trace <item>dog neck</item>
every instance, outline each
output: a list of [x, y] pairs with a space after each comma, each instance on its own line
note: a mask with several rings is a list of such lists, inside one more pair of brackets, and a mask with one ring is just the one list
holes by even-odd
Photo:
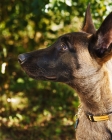
[[110, 78], [109, 76], [110, 76], [108, 69], [105, 67], [102, 68], [102, 69], [97, 72], [93, 75], [85, 78], [83, 79], [77, 79], [77, 86], [75, 85], [78, 94], [81, 102], [82, 108], [85, 112], [89, 112], [95, 115], [100, 114], [109, 113], [107, 112], [112, 112], [112, 90]]

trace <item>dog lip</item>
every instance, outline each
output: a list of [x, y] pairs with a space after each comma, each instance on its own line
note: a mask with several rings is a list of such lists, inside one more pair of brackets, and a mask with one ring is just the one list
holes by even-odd
[[46, 79], [51, 80], [56, 80], [58, 78], [55, 76], [44, 76]]

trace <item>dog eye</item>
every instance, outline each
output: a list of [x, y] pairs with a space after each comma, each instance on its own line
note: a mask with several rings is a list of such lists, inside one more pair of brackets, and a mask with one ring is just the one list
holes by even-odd
[[68, 49], [67, 45], [63, 43], [61, 45], [61, 50], [64, 51]]

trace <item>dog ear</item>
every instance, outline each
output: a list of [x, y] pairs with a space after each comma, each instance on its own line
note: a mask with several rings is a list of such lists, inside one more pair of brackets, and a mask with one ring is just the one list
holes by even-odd
[[91, 42], [92, 42], [93, 50], [94, 53], [101, 63], [103, 63], [107, 61], [111, 58], [112, 54], [112, 11], [103, 22], [99, 29], [98, 30], [95, 35], [93, 35]]
[[96, 31], [95, 27], [93, 23], [91, 14], [90, 9], [90, 4], [88, 4], [88, 5], [85, 16], [84, 22], [82, 27], [82, 31], [84, 31], [91, 34], [94, 34]]

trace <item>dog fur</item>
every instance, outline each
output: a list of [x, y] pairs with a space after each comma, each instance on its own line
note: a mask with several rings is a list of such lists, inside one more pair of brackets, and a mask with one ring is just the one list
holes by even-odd
[[67, 84], [76, 90], [78, 94], [81, 104], [81, 108], [80, 106], [81, 111], [78, 117], [79, 119], [79, 123], [76, 132], [76, 140], [112, 140], [112, 118], [111, 114], [109, 120], [96, 122], [92, 122], [87, 118], [86, 113], [91, 113], [94, 115], [99, 115], [112, 112], [112, 62], [111, 58], [112, 52], [112, 13], [109, 14], [100, 27], [97, 32], [92, 21], [90, 10], [90, 6], [89, 5], [86, 11], [84, 23], [82, 29], [82, 31], [65, 34], [59, 37], [55, 43], [49, 47], [45, 49], [35, 51], [28, 53], [21, 54], [17, 57], [24, 71], [31, 77], [35, 79], [44, 80], [48, 80], [56, 82], [62, 82]]

